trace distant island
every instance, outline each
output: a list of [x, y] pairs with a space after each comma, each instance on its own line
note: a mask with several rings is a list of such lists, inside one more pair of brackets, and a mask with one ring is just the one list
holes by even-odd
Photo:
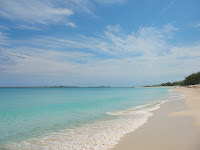
[[0, 87], [1, 88], [110, 88], [110, 86], [90, 86], [86, 87], [74, 86], [23, 86], [19, 87]]
[[196, 72], [198, 73], [193, 73], [186, 77], [184, 78], [186, 79], [174, 82], [170, 82], [164, 83], [158, 85], [144, 86], [145, 87], [150, 87], [165, 86], [182, 86], [195, 85], [200, 84], [200, 72]]
[[[156, 85], [148, 85], [142, 87], [151, 87], [168, 86], [182, 86], [195, 85], [200, 84], [200, 72], [195, 72], [197, 73], [193, 73], [189, 75], [183, 80], [173, 82], [169, 82], [163, 83]], [[87, 86], [83, 87], [79, 86], [23, 86], [19, 87], [0, 87], [1, 88], [111, 88], [111, 86]], [[128, 88], [136, 88], [134, 87], [125, 87]]]

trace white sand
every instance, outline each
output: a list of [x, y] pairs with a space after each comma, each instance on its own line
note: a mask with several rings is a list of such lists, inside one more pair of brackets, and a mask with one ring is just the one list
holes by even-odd
[[161, 108], [156, 111], [153, 117], [149, 119], [148, 123], [147, 123], [134, 132], [128, 134], [120, 140], [118, 144], [112, 149], [117, 150], [200, 150], [200, 135], [198, 131], [200, 123], [200, 95], [199, 89], [195, 88], [186, 88], [180, 87], [182, 88], [174, 89], [180, 91], [185, 95], [184, 101], [181, 100], [168, 102], [162, 105]]

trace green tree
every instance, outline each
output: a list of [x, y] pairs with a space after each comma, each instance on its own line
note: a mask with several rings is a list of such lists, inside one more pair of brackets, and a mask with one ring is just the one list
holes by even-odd
[[200, 72], [196, 72], [198, 73], [194, 73], [186, 77], [185, 78], [184, 83], [183, 81], [183, 85], [191, 85], [200, 84]]

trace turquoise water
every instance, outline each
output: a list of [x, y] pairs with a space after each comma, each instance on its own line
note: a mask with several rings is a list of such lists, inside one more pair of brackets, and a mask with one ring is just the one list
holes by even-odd
[[[90, 125], [98, 127], [98, 124], [104, 122], [103, 124], [110, 122], [120, 121], [120, 116], [111, 115], [113, 113], [122, 112], [154, 101], [158, 101], [169, 99], [170, 94], [169, 89], [171, 88], [0, 88], [0, 147], [11, 144], [13, 147], [13, 143], [19, 143], [31, 139], [40, 139], [51, 135], [57, 133], [61, 134], [61, 131], [69, 137], [74, 138], [68, 132], [73, 131], [73, 135], [81, 131], [90, 128]], [[34, 146], [36, 145], [31, 145], [34, 150]], [[79, 138], [77, 134], [75, 138]], [[60, 140], [60, 136], [56, 138]], [[134, 118], [132, 115], [130, 119]], [[66, 141], [71, 139], [65, 139]], [[73, 143], [69, 144], [73, 146]], [[23, 144], [19, 145], [23, 147]], [[99, 130], [99, 128], [94, 131]]]

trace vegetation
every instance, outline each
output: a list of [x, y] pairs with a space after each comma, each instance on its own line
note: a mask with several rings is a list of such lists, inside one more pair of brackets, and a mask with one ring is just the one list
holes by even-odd
[[182, 85], [183, 83], [183, 81], [179, 81], [175, 82], [171, 82], [173, 83], [169, 82], [160, 84], [159, 86], [173, 86]]
[[[153, 87], [155, 86], [175, 86], [179, 85], [182, 86], [193, 85], [200, 84], [200, 72], [196, 72], [198, 73], [194, 73], [186, 77], [185, 78], [185, 79], [181, 81], [174, 82], [170, 83], [172, 82], [163, 83], [158, 85], [153, 85]], [[152, 87], [152, 86], [144, 86], [147, 87]]]
[[200, 72], [196, 72], [198, 73], [194, 73], [184, 78], [186, 79], [184, 80], [182, 85], [193, 85], [200, 84]]

